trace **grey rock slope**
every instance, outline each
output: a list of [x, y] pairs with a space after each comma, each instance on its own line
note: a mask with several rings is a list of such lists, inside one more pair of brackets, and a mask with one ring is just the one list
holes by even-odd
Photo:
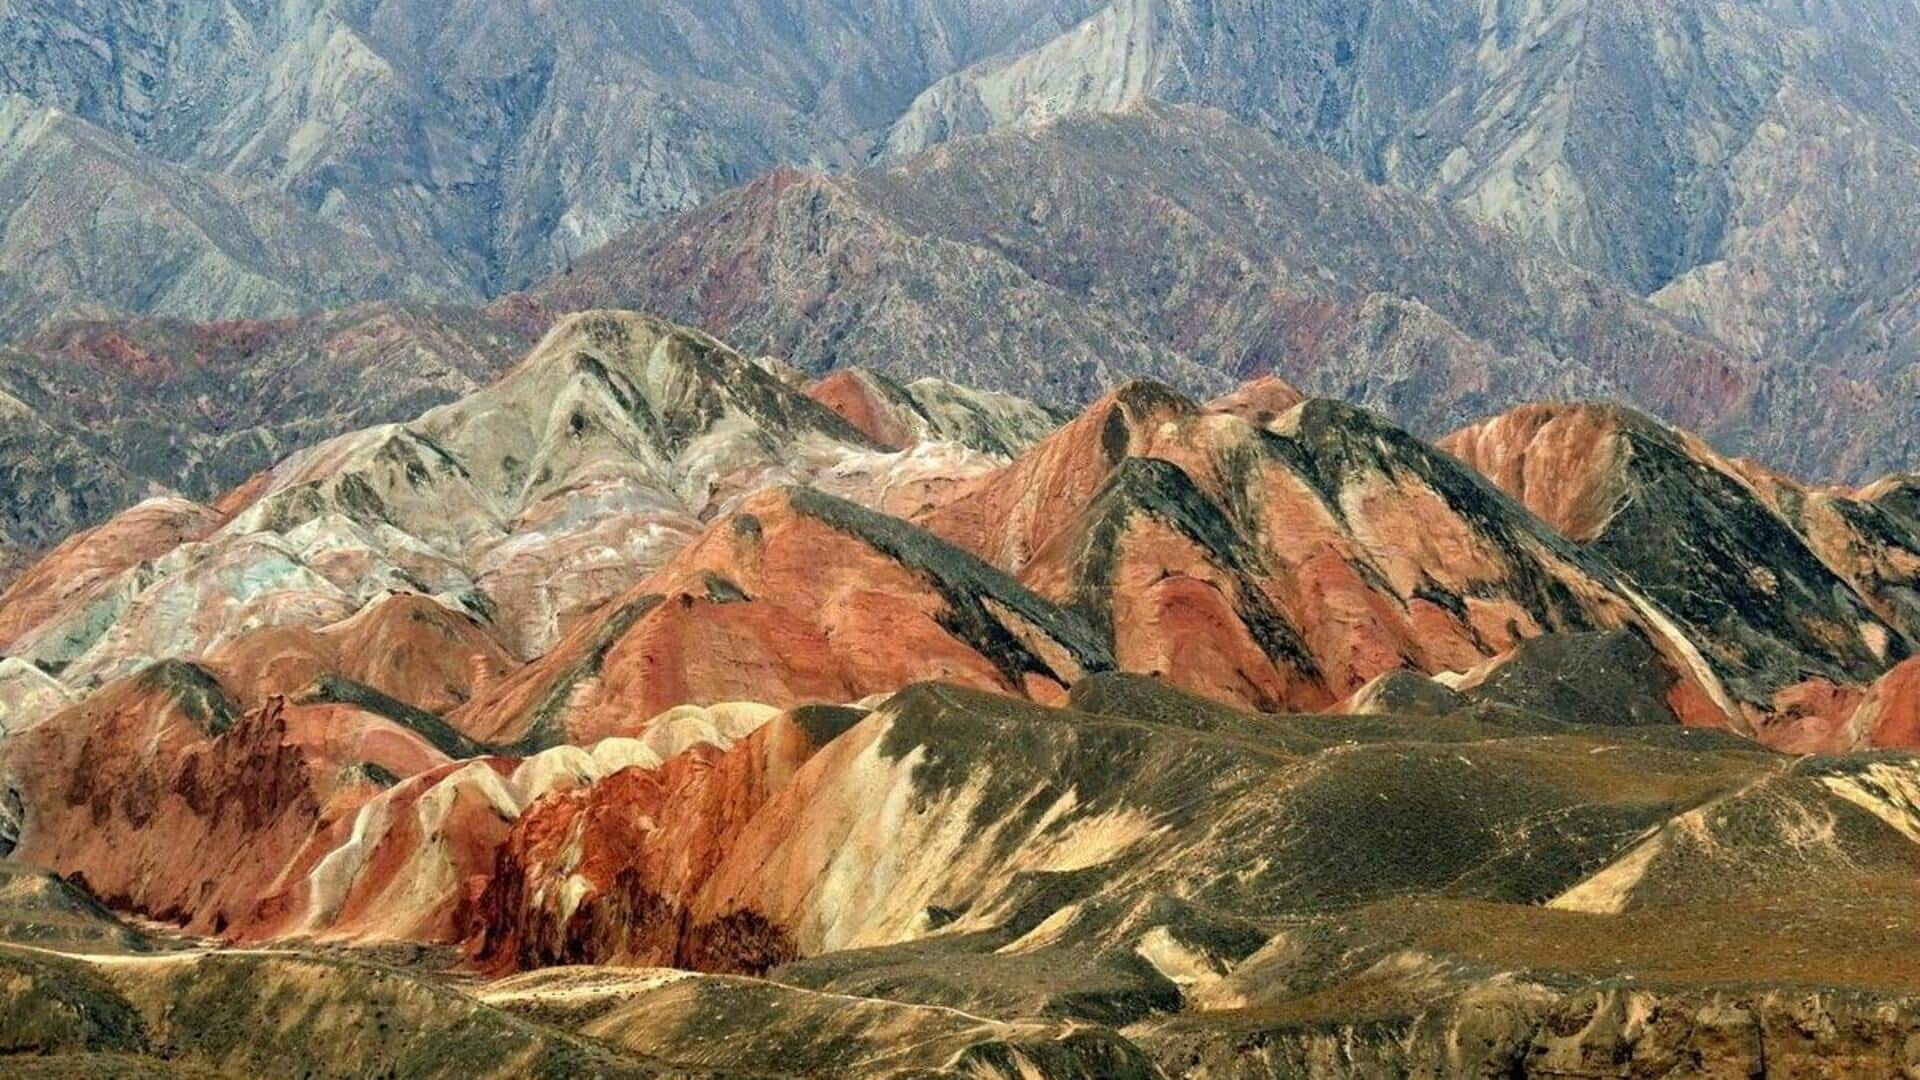
[[639, 219], [687, 207], [780, 161], [844, 161], [896, 117], [929, 82], [990, 52], [1042, 41], [1092, 8], [1092, 0], [929, 0], [878, 6], [846, 0], [625, 3], [601, 0], [549, 4], [512, 0], [214, 0], [7, 0], [0, 12], [0, 88], [69, 111], [163, 161], [254, 183], [334, 223], [352, 221], [370, 232], [376, 247], [415, 265], [434, 265], [474, 292], [498, 292], [582, 253]]
[[1150, 99], [1210, 104], [1293, 143], [1318, 147], [1375, 181], [1416, 190], [1532, 241], [1656, 302], [1764, 366], [1767, 408], [1796, 422], [1788, 429], [1735, 417], [1726, 433], [1732, 444], [1802, 473], [1859, 478], [1907, 465], [1920, 358], [1920, 248], [1908, 210], [1920, 184], [1920, 7], [1896, 0], [1849, 3], [1735, 3], [1724, 0], [1555, 0], [1523, 5], [1460, 0], [1279, 3], [1268, 0], [1116, 0], [1085, 22], [1030, 51], [993, 56], [931, 87], [890, 131], [884, 152], [898, 160], [961, 133], [1040, 122], [1069, 110], [1122, 108]]
[[245, 182], [161, 161], [128, 142], [68, 113], [16, 95], [0, 95], [0, 341], [60, 318], [139, 313], [198, 319], [281, 316], [373, 297], [475, 298], [448, 260], [427, 253], [413, 260], [383, 248], [361, 221], [318, 214], [288, 196]]
[[1737, 164], [1805, 99], [1849, 112], [1881, 135], [1912, 143], [1916, 131], [1920, 11], [1900, 0], [1847, 3], [1733, 3], [1726, 0], [1550, 0], [1526, 5], [1457, 0], [1413, 4], [1398, 0], [1112, 0], [1098, 14], [1033, 50], [991, 57], [929, 88], [888, 134], [887, 153], [909, 154], [957, 133], [1042, 119], [1075, 109], [1122, 107], [1148, 98], [1213, 105], [1283, 137], [1322, 148], [1374, 178], [1424, 190], [1552, 246], [1644, 292], [1716, 257], [1748, 186]]

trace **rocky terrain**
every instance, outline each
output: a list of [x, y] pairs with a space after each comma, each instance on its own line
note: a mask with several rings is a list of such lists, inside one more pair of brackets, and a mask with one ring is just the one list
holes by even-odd
[[[1912, 455], [1912, 351], [1902, 327], [1913, 262], [1904, 225], [1890, 220], [1863, 239], [1852, 199], [1899, 206], [1892, 189], [1827, 202], [1812, 182], [1768, 196], [1781, 220], [1754, 224], [1756, 250], [1737, 271], [1717, 262], [1643, 300], [1634, 285], [1566, 262], [1454, 205], [1366, 183], [1339, 163], [1207, 110], [1142, 103], [1119, 115], [1078, 115], [962, 139], [890, 166], [827, 174], [779, 171], [677, 218], [636, 230], [531, 291], [541, 307], [633, 306], [662, 311], [814, 371], [849, 362], [909, 377], [927, 372], [1066, 404], [1087, 401], [1132, 375], [1151, 376], [1203, 396], [1272, 370], [1309, 391], [1363, 403], [1430, 437], [1529, 400], [1618, 399], [1706, 435], [1719, 447], [1807, 476], [1860, 481], [1906, 466]], [[1832, 256], [1793, 250], [1812, 229]], [[1820, 156], [1805, 172], [1854, 174]], [[1819, 267], [1788, 276], [1809, 258]]]
[[[1491, 8], [1470, 1], [1279, 4], [1255, 0], [910, 1], [881, 10], [840, 0], [650, 4], [641, 14], [606, 2], [547, 7], [504, 0], [467, 0], [452, 11], [408, 1], [239, 4], [214, 15], [191, 6], [15, 0], [0, 45], [0, 87], [32, 110], [58, 109], [146, 167], [230, 187], [222, 206], [274, 197], [356, 235], [438, 286], [494, 294], [558, 268], [638, 221], [686, 209], [775, 165], [899, 160], [961, 135], [1157, 101], [1212, 106], [1292, 144], [1323, 151], [1367, 179], [1418, 191], [1530, 238], [1645, 296], [1679, 282], [1693, 301], [1714, 292], [1713, 320], [1743, 305], [1737, 267], [1788, 238], [1796, 263], [1811, 255], [1797, 202], [1834, 208], [1880, 183], [1911, 192], [1917, 16], [1897, 0], [1818, 6], [1564, 1]], [[1764, 161], [1846, 159], [1848, 170], [1808, 173], [1812, 185], [1780, 184]], [[1853, 245], [1885, 239], [1878, 221], [1826, 219]], [[1866, 279], [1847, 274], [1814, 287], [1837, 301]], [[208, 281], [232, 285], [239, 277], [209, 267]]]
[[53, 106], [15, 94], [0, 95], [0, 191], [6, 195], [0, 214], [0, 339], [65, 318], [105, 316], [133, 312], [198, 320], [282, 316], [374, 297], [473, 298], [446, 266], [409, 262], [384, 251], [360, 223], [331, 221], [283, 194], [155, 160], [135, 147]]
[[58, 546], [0, 596], [1, 1063], [37, 1073], [551, 1075], [1234, 1076], [1892, 1073], [1908, 1068], [1919, 990], [1905, 961], [1919, 863], [1920, 719], [1911, 581], [1920, 570], [1920, 501], [1903, 475], [1854, 491], [1806, 486], [1619, 406], [1531, 405], [1429, 444], [1373, 413], [1266, 377], [1206, 403], [1136, 380], [1065, 420], [1015, 398], [853, 369], [813, 382], [698, 331], [626, 312], [566, 316], [497, 380], [454, 401], [298, 451], [208, 503], [156, 497]]
[[1426, 0], [450, 0], [0, 0], [0, 1074], [30, 1076], [1676, 1077], [1920, 1075], [1920, 345], [1920, 9], [1909, 0]]
[[[15, 1], [0, 32], [0, 334], [17, 351], [0, 375], [3, 546], [36, 551], [157, 491], [206, 500], [236, 477], [202, 475], [210, 458], [261, 466], [298, 445], [418, 410], [426, 397], [368, 401], [337, 376], [248, 420], [179, 413], [187, 429], [100, 457], [30, 385], [93, 378], [55, 345], [83, 318], [178, 362], [198, 352], [175, 325], [158, 348], [150, 317], [282, 327], [319, 371], [361, 360], [358, 348], [290, 328], [312, 317], [337, 328], [359, 301], [497, 306], [437, 309], [410, 362], [382, 355], [383, 378], [453, 397], [446, 368], [499, 370], [566, 310], [612, 306], [658, 311], [809, 371], [860, 366], [906, 383], [930, 375], [1075, 410], [1131, 377], [1151, 377], [1204, 397], [1271, 370], [1311, 391], [1370, 406], [1427, 438], [1530, 400], [1618, 399], [1794, 475], [1860, 484], [1914, 459], [1916, 233], [1902, 212], [1920, 179], [1916, 16], [1905, 3], [1757, 7], [1719, 2], [1476, 4], [912, 0], [882, 11], [840, 0], [623, 5], [469, 0], [453, 12], [411, 1], [232, 4], [216, 19], [193, 5]], [[141, 413], [146, 383], [108, 378], [103, 415]], [[208, 453], [211, 439], [267, 445]]]
[[0, 488], [0, 529], [27, 550], [45, 548], [154, 494], [210, 500], [299, 447], [372, 423], [402, 420], [480, 388], [523, 353], [540, 329], [521, 321], [462, 308], [372, 305], [283, 320], [202, 324], [162, 320], [71, 322], [0, 352], [0, 467], [8, 482]]
[[[962, 134], [1154, 100], [1210, 105], [1291, 141], [1319, 148], [1372, 178], [1426, 192], [1548, 245], [1645, 294], [1742, 248], [1753, 185], [1773, 182], [1742, 169], [1762, 159], [1791, 160], [1780, 145], [1849, 154], [1861, 141], [1804, 123], [1817, 111], [1848, 116], [1875, 143], [1914, 145], [1916, 63], [1909, 49], [1920, 23], [1910, 5], [1884, 0], [1848, 5], [1744, 5], [1713, 2], [1598, 4], [1574, 0], [1490, 7], [1465, 0], [1288, 5], [1248, 0], [1113, 0], [1084, 22], [1029, 51], [991, 56], [929, 88], [888, 134], [887, 153], [901, 157]], [[1848, 181], [1829, 175], [1824, 191], [1841, 191]]]
[[[1145, 0], [911, 0], [882, 10], [843, 1], [615, 4], [466, 0], [454, 11], [413, 1], [235, 4], [214, 18], [193, 5], [15, 0], [0, 35], [0, 341], [44, 329], [57, 317], [275, 318], [358, 300], [482, 301], [565, 272], [639, 225], [626, 253], [669, 243], [678, 255], [588, 299], [667, 313], [819, 372], [831, 364], [952, 378], [1075, 407], [1135, 374], [1210, 393], [1271, 366], [1317, 392], [1359, 397], [1430, 435], [1528, 399], [1606, 395], [1629, 401], [1798, 474], [1863, 481], [1910, 460], [1916, 234], [1901, 212], [1920, 180], [1919, 19], [1908, 4], [1548, 3], [1521, 5]], [[1214, 108], [1246, 130], [1203, 129], [1184, 146], [1123, 128], [1102, 147], [1045, 145], [1047, 128], [1072, 115], [1164, 112], [1166, 104]], [[1659, 341], [1633, 298], [1675, 315], [1683, 344]], [[1413, 254], [1473, 270], [1459, 282], [1432, 281]], [[975, 134], [1039, 131], [1041, 148], [998, 137], [965, 151]], [[1051, 359], [996, 371], [994, 350]], [[786, 165], [833, 170], [793, 189]], [[1256, 133], [1281, 146], [1250, 163]], [[1583, 329], [1569, 294], [1596, 304]], [[1676, 347], [1693, 385], [1673, 386]], [[758, 176], [766, 186], [705, 205]], [[1467, 221], [1503, 238], [1465, 236]]]
[[780, 171], [678, 218], [633, 232], [531, 291], [534, 302], [556, 310], [609, 305], [662, 311], [811, 371], [853, 363], [905, 377], [928, 373], [1065, 404], [1083, 404], [1131, 377], [1150, 377], [1208, 396], [1271, 370], [1312, 392], [1351, 398], [1434, 435], [1514, 403], [1545, 398], [1625, 396], [1693, 424], [1742, 409], [1758, 368], [1630, 294], [1423, 198], [1367, 186], [1335, 163], [1202, 109], [1145, 106], [1123, 115], [1090, 115], [954, 143], [900, 165], [831, 175]]
[[[42, 307], [88, 302], [135, 313], [266, 316], [329, 302], [301, 286], [310, 269], [271, 251], [294, 243], [356, 270], [352, 299], [482, 297], [500, 292], [560, 267], [640, 220], [685, 209], [782, 161], [852, 162], [934, 80], [983, 56], [1040, 42], [1092, 8], [1091, 2], [917, 0], [883, 10], [844, 0], [650, 4], [642, 11], [605, 0], [557, 5], [475, 0], [448, 5], [405, 0], [152, 5], [115, 0], [14, 0], [0, 32], [0, 91], [12, 95], [4, 145], [37, 168], [93, 173], [123, 165], [130, 182], [65, 205], [66, 214], [95, 202], [103, 214], [39, 218], [64, 230], [32, 242], [11, 222], [7, 267], [29, 281], [58, 266], [72, 278], [41, 283]], [[204, 231], [218, 244], [176, 274], [75, 265], [43, 245], [63, 239], [79, 249], [127, 260], [148, 243], [190, 258]], [[52, 195], [0, 165], [0, 197], [10, 212]], [[374, 255], [411, 280], [380, 281], [366, 271]], [[57, 155], [33, 147], [49, 123], [66, 142]], [[279, 217], [246, 233], [219, 218], [258, 219], [270, 208]], [[235, 247], [252, 235], [268, 250], [235, 262]], [[13, 299], [9, 316], [35, 314]]]

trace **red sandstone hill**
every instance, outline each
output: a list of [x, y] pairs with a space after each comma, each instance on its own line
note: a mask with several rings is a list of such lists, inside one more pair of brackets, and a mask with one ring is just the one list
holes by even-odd
[[[1909, 747], [1919, 739], [1909, 597], [1920, 558], [1910, 485], [1895, 478], [1859, 493], [1815, 489], [1713, 453], [1700, 440], [1619, 408], [1541, 405], [1428, 445], [1370, 413], [1265, 380], [1207, 405], [1137, 381], [1048, 432], [1043, 411], [943, 384], [898, 385], [860, 372], [801, 388], [705, 336], [633, 316], [599, 312], [564, 322], [523, 365], [464, 401], [300, 453], [208, 507], [155, 500], [59, 547], [0, 600], [0, 846], [120, 909], [239, 944], [432, 949], [504, 981], [482, 996], [561, 1041], [576, 1030], [658, 1047], [676, 1008], [774, 994], [768, 1037], [824, 1001], [852, 999], [938, 1047], [1019, 1045], [1028, 1073], [1072, 1076], [1225, 1053], [1223, 1015], [1262, 1002], [1309, 1008], [1265, 974], [1304, 963], [1341, 992], [1377, 985], [1397, 1010], [1438, 995], [1451, 1026], [1494, 997], [1531, 1041], [1594, 968], [1668, 974], [1660, 1006], [1696, 1016], [1718, 970], [1575, 935], [1562, 919], [1631, 918], [1642, 933], [1702, 933], [1705, 909], [1740, 911], [1738, 949], [1784, 939], [1783, 919], [1832, 888], [1896, 903], [1915, 854]], [[1489, 947], [1544, 966], [1539, 988], [1517, 996], [1478, 955]], [[1759, 945], [1772, 980], [1818, 983], [1805, 955]], [[1379, 978], [1406, 948], [1448, 958], [1440, 976]], [[312, 985], [360, 1001], [359, 978], [331, 968]], [[1876, 899], [1835, 917], [1856, 933], [1886, 914]], [[1881, 750], [1798, 763], [1775, 752]], [[634, 966], [686, 968], [673, 989]], [[546, 964], [584, 965], [576, 975], [514, 975]], [[1308, 963], [1299, 947], [1355, 958]]]
[[1852, 719], [1867, 686], [1911, 655], [1920, 636], [1920, 609], [1912, 600], [1920, 577], [1920, 525], [1907, 515], [1892, 482], [1861, 493], [1816, 488], [1715, 452], [1701, 439], [1619, 406], [1538, 406], [1523, 408], [1452, 435], [1441, 442], [1590, 553], [1618, 566], [1675, 621], [1735, 690], [1764, 740], [1800, 750], [1843, 750], [1876, 744], [1873, 721]]

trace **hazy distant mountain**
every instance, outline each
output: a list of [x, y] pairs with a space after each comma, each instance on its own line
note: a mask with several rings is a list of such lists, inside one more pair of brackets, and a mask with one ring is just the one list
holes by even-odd
[[[907, 378], [938, 374], [1072, 405], [1136, 374], [1208, 393], [1273, 366], [1309, 390], [1368, 403], [1431, 435], [1526, 399], [1618, 397], [1801, 475], [1860, 478], [1912, 465], [1920, 384], [1920, 229], [1907, 211], [1920, 177], [1920, 14], [1892, 0], [1848, 4], [1351, 2], [946, 0], [663, 3], [384, 0], [199, 4], [0, 0], [0, 340], [45, 330], [64, 317], [274, 318], [371, 299], [476, 301], [533, 282], [546, 314], [597, 302], [642, 307], [688, 320], [813, 370], [856, 364]], [[56, 439], [35, 469], [67, 459], [104, 492], [86, 514], [14, 495], [13, 541], [34, 546], [144, 490], [150, 476]], [[318, 437], [363, 414], [346, 379], [262, 421]], [[0, 389], [21, 400], [23, 372], [74, 385], [88, 370], [30, 343]], [[1090, 109], [1129, 109], [1124, 119], [1071, 124], [974, 144], [952, 137]], [[149, 438], [148, 470], [193, 469], [192, 437]], [[1214, 105], [1249, 128], [1158, 105], [1152, 99]]]
[[5, 0], [0, 6], [0, 88], [67, 111], [128, 140], [151, 158], [258, 184], [333, 222], [351, 222], [372, 231], [370, 246], [414, 265], [444, 265], [453, 283], [478, 294], [512, 287], [597, 245], [640, 219], [686, 208], [781, 161], [848, 161], [931, 81], [990, 52], [1043, 40], [1095, 6], [1090, 0], [925, 0], [886, 6], [839, 0], [625, 3], [602, 0], [550, 4], [519, 0], [343, 0], [186, 3], [124, 0]]
[[1067, 404], [1085, 401], [1133, 375], [1149, 374], [1203, 393], [1275, 369], [1308, 391], [1365, 403], [1432, 435], [1529, 399], [1621, 396], [1691, 423], [1707, 423], [1735, 406], [1757, 375], [1748, 361], [1627, 292], [1421, 196], [1370, 186], [1322, 154], [1292, 147], [1208, 109], [1147, 105], [1120, 114], [1067, 117], [1040, 127], [956, 140], [903, 165], [832, 175], [782, 172], [618, 241], [532, 291], [549, 308], [632, 307], [698, 323], [752, 351], [775, 354], [811, 371], [852, 363], [899, 375], [932, 374]]
[[1091, 20], [1031, 51], [988, 59], [931, 87], [890, 131], [886, 151], [898, 159], [962, 132], [1036, 121], [1071, 109], [1119, 107], [1150, 98], [1211, 104], [1289, 141], [1319, 147], [1376, 181], [1421, 191], [1602, 273], [1623, 289], [1645, 295], [1768, 368], [1762, 404], [1791, 426], [1729, 420], [1737, 448], [1804, 472], [1862, 477], [1908, 464], [1920, 446], [1908, 433], [1920, 377], [1920, 230], [1909, 208], [1920, 191], [1920, 7], [1902, 0], [1835, 3], [1550, 0], [1534, 4], [1341, 0], [1286, 4], [1264, 0], [1117, 0]]
[[[1098, 16], [1026, 53], [990, 58], [931, 87], [889, 132], [888, 152], [907, 155], [959, 132], [1040, 119], [1072, 109], [1118, 107], [1148, 98], [1214, 105], [1285, 138], [1320, 147], [1377, 180], [1425, 190], [1647, 292], [1723, 254], [1755, 176], [1740, 164], [1778, 142], [1777, 125], [1793, 129], [1809, 103], [1851, 114], [1851, 126], [1911, 145], [1920, 134], [1920, 9], [1903, 0], [1734, 3], [1723, 0], [1544, 0], [1530, 4], [1388, 0], [1113, 0]], [[1801, 137], [1850, 145], [1863, 131], [1802, 129]]]
[[196, 319], [281, 316], [376, 297], [477, 298], [446, 257], [425, 252], [415, 261], [381, 247], [359, 220], [316, 214], [285, 195], [242, 181], [166, 162], [71, 114], [16, 95], [0, 95], [0, 341], [61, 318], [141, 313]]
[[[1897, 425], [1920, 340], [1920, 239], [1902, 211], [1920, 188], [1920, 9], [1900, 0], [1835, 3], [1544, 0], [1530, 6], [1459, 0], [1066, 0], [905, 0], [881, 6], [843, 0], [535, 4], [527, 0], [385, 0], [198, 4], [0, 0], [0, 90], [21, 94], [0, 149], [0, 204], [9, 220], [0, 280], [0, 336], [70, 312], [262, 317], [368, 298], [442, 299], [500, 294], [572, 264], [634, 225], [683, 212], [782, 163], [843, 168], [876, 156], [897, 162], [959, 134], [1155, 100], [1211, 105], [1286, 142], [1324, 151], [1367, 180], [1414, 190], [1524, 238], [1670, 310], [1767, 369], [1792, 368], [1766, 394], [1831, 430], [1862, 409], [1877, 430]], [[1830, 453], [1756, 428], [1741, 443], [1803, 470], [1866, 473], [1903, 463], [1904, 440]], [[965, 298], [941, 298], [914, 321], [943, 341], [972, 340]], [[1033, 330], [1029, 344], [1111, 339], [1128, 312], [1097, 310], [1086, 329]], [[1183, 361], [1144, 339], [1106, 362], [1174, 377]], [[1057, 321], [1054, 301], [1028, 289], [1016, 311]], [[25, 141], [18, 130], [61, 131], [58, 155]], [[1147, 163], [1120, 154], [1105, 162], [1117, 182]], [[921, 249], [906, 257], [936, 263], [954, 252]], [[50, 125], [46, 106], [72, 115]]]

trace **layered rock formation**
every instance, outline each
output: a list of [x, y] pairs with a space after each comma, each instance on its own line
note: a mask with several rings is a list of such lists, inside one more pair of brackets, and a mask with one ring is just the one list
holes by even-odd
[[993, 466], [991, 457], [946, 443], [885, 452], [832, 412], [706, 337], [631, 316], [587, 314], [556, 329], [529, 359], [489, 389], [406, 424], [367, 429], [300, 452], [223, 497], [216, 511], [174, 501], [151, 502], [66, 545], [15, 586], [7, 607], [7, 650], [83, 686], [130, 671], [153, 658], [201, 655], [263, 625], [315, 628], [346, 618], [389, 591], [424, 592], [488, 621], [503, 643], [524, 658], [545, 651], [575, 618], [628, 588], [702, 530], [703, 520], [758, 487], [807, 478], [847, 495], [917, 507], [926, 497], [922, 477], [935, 484]]
[[1920, 532], [1909, 518], [1855, 492], [1817, 489], [1714, 452], [1703, 441], [1629, 410], [1611, 406], [1530, 406], [1457, 433], [1441, 443], [1588, 550], [1625, 569], [1646, 594], [1676, 619], [1744, 701], [1761, 704], [1774, 741], [1807, 749], [1867, 746], [1870, 735], [1847, 731], [1863, 687], [1913, 653], [1916, 629], [1913, 589], [1920, 566]]
[[[1761, 1059], [1860, 1072], [1903, 1068], [1919, 988], [1901, 963], [1920, 861], [1910, 569], [1920, 565], [1910, 478], [1854, 492], [1809, 488], [1617, 406], [1528, 407], [1429, 445], [1374, 414], [1264, 378], [1204, 405], [1155, 382], [1130, 383], [1054, 431], [1044, 409], [957, 386], [847, 371], [813, 385], [695, 331], [624, 312], [567, 317], [515, 368], [465, 399], [299, 451], [213, 504], [155, 498], [59, 546], [0, 598], [0, 858], [0, 967], [6, 968], [0, 1054], [40, 1053], [67, 1070], [158, 1060], [217, 1071], [701, 1072], [1046, 1077], [1576, 1071], [1587, 1068], [1748, 1070]], [[276, 1018], [300, 1045], [265, 1064], [250, 1047]], [[375, 1033], [322, 1061], [309, 1044], [351, 1028]]]
[[[479, 986], [480, 1018], [506, 1009], [529, 1035], [595, 1035], [647, 1062], [751, 1074], [781, 1053], [786, 1071], [825, 1072], [863, 1061], [882, 1076], [935, 1065], [989, 1075], [1343, 1074], [1380, 1069], [1563, 1071], [1593, 1061], [1742, 1070], [1765, 1058], [1845, 1071], [1900, 1069], [1915, 988], [1886, 958], [1888, 921], [1915, 866], [1911, 813], [1896, 793], [1915, 768], [1908, 757], [1791, 763], [1734, 736], [1686, 730], [1651, 715], [1594, 727], [1546, 702], [1496, 694], [1449, 709], [1336, 718], [1247, 715], [1170, 691], [1150, 678], [1085, 679], [1064, 711], [950, 687], [914, 686], [864, 709], [663, 716], [644, 750], [603, 742], [563, 767], [552, 750], [518, 765], [431, 769], [364, 804], [348, 855], [320, 861], [300, 888], [343, 900], [334, 927], [460, 938], [490, 967], [562, 961], [576, 966]], [[103, 1004], [180, 968], [207, 979], [265, 978], [247, 951], [114, 967], [7, 950], [24, 1002], [106, 978]], [[433, 974], [279, 956], [305, 976], [266, 985], [329, 992], [330, 1014], [359, 1018], [387, 1007], [369, 976], [431, 985]], [[193, 1034], [214, 1017], [243, 1029], [269, 1021], [236, 998], [112, 1048], [204, 1060], [224, 1051]], [[105, 1045], [48, 1012], [14, 1037], [43, 1052], [72, 1053]], [[1838, 886], [1875, 899], [1831, 913], [1809, 944], [1801, 904]], [[1560, 655], [1608, 666], [1619, 650], [1571, 641]], [[449, 926], [406, 923], [425, 899], [452, 913]], [[358, 1051], [384, 1061], [403, 1044], [379, 1039]], [[1544, 658], [1543, 676], [1595, 671]], [[587, 964], [679, 964], [673, 973]], [[689, 1026], [696, 1008], [722, 1029]], [[455, 873], [427, 870], [451, 854]]]
[[1261, 401], [1293, 397], [1284, 386], [1256, 385], [1207, 409], [1151, 384], [1134, 384], [1116, 393], [1006, 468], [967, 483], [920, 521], [1102, 627], [1122, 669], [1160, 674], [1196, 692], [1262, 709], [1299, 710], [1330, 706], [1388, 671], [1466, 671], [1538, 634], [1634, 626], [1683, 672], [1684, 712], [1699, 722], [1726, 722], [1727, 692], [1687, 638], [1612, 565], [1586, 556], [1451, 459], [1363, 411], [1317, 399], [1297, 405], [1275, 419]]
[[[1788, 397], [1774, 423], [1735, 427], [1743, 446], [1791, 469], [1856, 475], [1905, 466], [1911, 455], [1909, 395], [1886, 390], [1912, 381], [1914, 230], [1900, 211], [1920, 178], [1912, 89], [1920, 80], [1913, 54], [1920, 18], [1902, 3], [1749, 8], [1710, 3], [1551, 3], [1493, 9], [1471, 3], [1324, 5], [1118, 0], [1037, 49], [987, 58], [928, 89], [888, 134], [888, 154], [899, 159], [969, 132], [1045, 124], [1068, 112], [1138, 107], [1152, 101], [1209, 104], [1291, 143], [1315, 146], [1367, 178], [1417, 191], [1561, 254], [1675, 313], [1773, 370], [1771, 396]], [[1862, 414], [1874, 416], [1872, 437], [1852, 437]]]
[[[1273, 367], [1313, 392], [1363, 403], [1429, 437], [1526, 400], [1617, 397], [1794, 474], [1858, 482], [1912, 458], [1916, 232], [1900, 213], [1920, 177], [1913, 11], [1891, 0], [1816, 9], [1562, 2], [1491, 12], [1461, 0], [1416, 9], [1177, 0], [911, 0], [882, 15], [842, 0], [671, 4], [642, 18], [599, 2], [550, 11], [469, 0], [455, 14], [412, 0], [257, 4], [213, 18], [164, 6], [19, 2], [0, 38], [0, 340], [14, 341], [63, 317], [277, 318], [362, 300], [478, 302], [533, 283], [549, 307], [628, 306], [660, 311], [814, 371], [859, 364], [907, 382], [932, 374], [1076, 407], [1136, 375], [1207, 395]], [[262, 388], [298, 381], [300, 391], [236, 409], [204, 384], [181, 396], [89, 369], [37, 344], [0, 366], [0, 465], [20, 470], [0, 517], [13, 545], [38, 550], [164, 487], [201, 500], [237, 477], [207, 475], [221, 461], [263, 466], [300, 443], [419, 411], [426, 398], [360, 400], [264, 356]], [[481, 351], [503, 365], [545, 327], [545, 312], [516, 342], [430, 341], [409, 378], [444, 400]], [[109, 406], [78, 424], [64, 395], [77, 383]]]

